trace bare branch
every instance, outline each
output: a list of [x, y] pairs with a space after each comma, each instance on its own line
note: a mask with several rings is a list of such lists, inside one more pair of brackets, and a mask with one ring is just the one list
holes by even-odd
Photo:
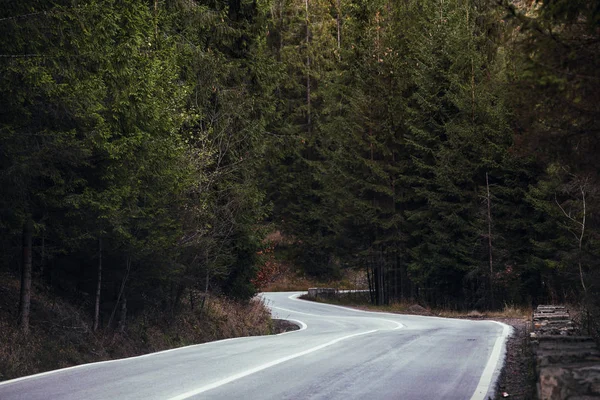
[[[565, 216], [566, 217], [573, 222], [579, 225], [583, 225], [582, 223], [576, 220], [569, 214], [568, 214], [560, 204], [557, 199], [556, 193], [555, 195], [555, 201], [558, 206]], [[585, 209], [584, 212], [585, 214]]]

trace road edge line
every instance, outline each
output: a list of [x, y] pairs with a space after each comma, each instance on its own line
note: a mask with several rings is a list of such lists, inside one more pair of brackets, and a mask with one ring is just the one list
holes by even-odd
[[227, 378], [214, 382], [213, 383], [184, 393], [174, 397], [169, 398], [168, 400], [185, 400], [191, 397], [217, 388], [224, 385], [245, 377], [293, 359], [301, 357], [351, 338], [376, 332], [379, 330], [371, 330], [341, 337], [320, 345], [295, 354], [290, 355], [250, 369], [246, 371], [235, 374]]
[[512, 333], [513, 328], [506, 324], [496, 321], [485, 321], [495, 323], [503, 327], [502, 334], [496, 338], [493, 348], [487, 363], [476, 388], [470, 400], [484, 400], [488, 398], [488, 392], [493, 391], [492, 384], [495, 383], [493, 379], [504, 357], [506, 352], [505, 348], [506, 344], [506, 340]]
[[[271, 306], [271, 310], [275, 309], [289, 312], [299, 314], [317, 317], [322, 317], [322, 315], [309, 313], [287, 309], [285, 308], [275, 306]], [[388, 322], [396, 325], [396, 327], [390, 330], [395, 330], [400, 329], [406, 327], [405, 325], [397, 321], [376, 317], [371, 316], [365, 317], [369, 318]], [[349, 308], [323, 303], [319, 303], [332, 307], [337, 307], [348, 311]], [[334, 318], [358, 318], [360, 317], [348, 316], [337, 316]], [[372, 314], [377, 315], [395, 315], [388, 313], [381, 313], [371, 312]], [[350, 309], [353, 311], [357, 311], [365, 313], [371, 313], [367, 311], [357, 310]], [[289, 299], [295, 299], [290, 296]], [[304, 300], [298, 300], [301, 301], [306, 301]]]

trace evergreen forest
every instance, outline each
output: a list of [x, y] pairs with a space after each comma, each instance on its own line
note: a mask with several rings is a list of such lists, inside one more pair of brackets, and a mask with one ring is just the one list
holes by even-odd
[[510, 304], [528, 305], [550, 302], [598, 303], [600, 284], [600, 0], [1, 0], [0, 13], [0, 271], [21, 277], [20, 325], [27, 331], [32, 282], [42, 282], [64, 297], [83, 299], [95, 328], [115, 326], [115, 310], [125, 304], [132, 315], [148, 308], [176, 312], [183, 299], [209, 291], [243, 301], [253, 298], [266, 234], [278, 229], [293, 242], [286, 256], [309, 276], [336, 277], [347, 268], [366, 271], [373, 304], [410, 300], [432, 307], [494, 309]]

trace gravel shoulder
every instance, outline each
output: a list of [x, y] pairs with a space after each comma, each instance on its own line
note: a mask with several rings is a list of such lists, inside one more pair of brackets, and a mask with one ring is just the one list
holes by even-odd
[[[498, 381], [495, 400], [505, 398], [524, 400], [530, 400], [535, 398], [535, 380], [533, 356], [529, 340], [530, 323], [529, 320], [509, 318], [493, 318], [493, 320], [510, 325], [514, 328], [512, 335], [507, 339], [505, 363]], [[508, 396], [503, 395], [505, 392]]]

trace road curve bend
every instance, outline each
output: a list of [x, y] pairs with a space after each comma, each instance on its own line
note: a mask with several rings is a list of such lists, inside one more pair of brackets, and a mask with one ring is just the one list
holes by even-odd
[[132, 358], [88, 364], [25, 377], [0, 383], [0, 400], [47, 400], [151, 399], [172, 400], [203, 399], [380, 399], [426, 400], [430, 399], [483, 400], [493, 395], [493, 389], [503, 362], [505, 341], [511, 327], [492, 321], [476, 321], [370, 312], [299, 300], [300, 292], [264, 293], [260, 295], [275, 317], [293, 320], [301, 326], [300, 330], [278, 335], [229, 339], [165, 351]]

